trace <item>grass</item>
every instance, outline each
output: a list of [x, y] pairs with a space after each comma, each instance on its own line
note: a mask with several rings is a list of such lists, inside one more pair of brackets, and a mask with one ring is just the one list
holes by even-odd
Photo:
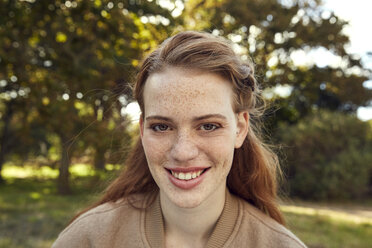
[[281, 208], [286, 217], [288, 226], [309, 248], [367, 248], [371, 247], [372, 241], [372, 219], [368, 218], [358, 217], [342, 213], [332, 210], [319, 210], [312, 208], [307, 208], [292, 206], [289, 207], [285, 206]]
[[30, 170], [30, 168], [17, 168], [14, 166], [5, 166], [3, 174], [6, 180], [6, 185], [0, 185], [0, 248], [50, 247], [60, 231], [65, 227], [68, 222], [77, 212], [85, 207], [96, 199], [104, 184], [102, 181], [97, 182], [98, 175], [90, 170], [88, 166], [76, 165], [71, 168], [72, 176], [72, 186], [74, 194], [66, 196], [57, 195], [56, 188], [55, 178], [57, 174], [51, 169]]
[[57, 234], [62, 230], [68, 219], [72, 217], [73, 213], [83, 205], [92, 195], [80, 192], [70, 196], [65, 196], [61, 197], [56, 194], [53, 180], [16, 179], [0, 187], [0, 247], [50, 247]]
[[[97, 183], [97, 175], [85, 165], [76, 165], [71, 168], [74, 194], [67, 196], [61, 196], [56, 193], [55, 178], [58, 173], [54, 170], [49, 168], [39, 169], [25, 167], [5, 166], [3, 173], [7, 183], [0, 186], [0, 248], [50, 247], [60, 231], [64, 228], [70, 219], [80, 210], [96, 199], [104, 183]], [[372, 242], [372, 219], [338, 212], [333, 210], [318, 209], [314, 207], [303, 207], [291, 205], [284, 205], [282, 210], [287, 218], [288, 227], [310, 248], [368, 248]], [[111, 176], [110, 175], [102, 176], [100, 182]]]

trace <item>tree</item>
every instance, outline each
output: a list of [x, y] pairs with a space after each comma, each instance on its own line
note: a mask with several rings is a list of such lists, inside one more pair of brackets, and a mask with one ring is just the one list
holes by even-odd
[[289, 185], [289, 191], [291, 195], [305, 199], [352, 199], [364, 197], [368, 197], [371, 193], [370, 189], [372, 168], [372, 155], [370, 152], [372, 148], [371, 127], [367, 122], [360, 121], [355, 116], [337, 112], [319, 111], [315, 114], [312, 114], [301, 120], [297, 124], [293, 125], [281, 123], [277, 135], [281, 143], [284, 144], [285, 158], [281, 159], [287, 163], [285, 167]]
[[[240, 0], [233, 1], [223, 0], [219, 1], [205, 0], [191, 0], [187, 2], [183, 17], [185, 21], [184, 25], [189, 28], [212, 31], [223, 35], [238, 43], [243, 56], [250, 55], [256, 64], [258, 78], [263, 87], [273, 89], [278, 86], [288, 86], [290, 94], [287, 98], [275, 97], [271, 99], [282, 108], [275, 113], [275, 119], [266, 120], [273, 122], [274, 127], [278, 121], [295, 122], [302, 118], [316, 109], [321, 108], [345, 112], [355, 112], [359, 106], [366, 106], [372, 98], [372, 90], [363, 87], [363, 83], [369, 78], [370, 72], [362, 66], [359, 58], [346, 52], [345, 45], [349, 42], [349, 38], [341, 32], [347, 23], [328, 11], [322, 10], [320, 0], [294, 0], [290, 1], [268, 0], [254, 0], [250, 1]], [[343, 61], [337, 66], [330, 66], [320, 67], [313, 63], [298, 65], [293, 58], [300, 53], [303, 57], [317, 49], [327, 50]]]
[[30, 23], [25, 20], [27, 15], [26, 10], [19, 7], [15, 2], [5, 1], [1, 1], [0, 4], [0, 91], [0, 108], [1, 108], [0, 123], [1, 127], [0, 132], [0, 183], [4, 181], [1, 175], [1, 170], [4, 163], [11, 150], [23, 143], [23, 136], [18, 134], [27, 128], [21, 122], [14, 120], [27, 119], [29, 113], [26, 111], [20, 111], [26, 104], [28, 95], [30, 88], [26, 85], [31, 71], [30, 62], [32, 59], [29, 49], [25, 42], [31, 29]]
[[[117, 115], [124, 106], [118, 99], [121, 95], [130, 100], [128, 84], [132, 79], [132, 74], [142, 54], [156, 45], [156, 41], [165, 37], [171, 17], [168, 10], [162, 8], [154, 2], [142, 1], [45, 1], [12, 1], [2, 0], [0, 4], [2, 14], [0, 34], [4, 39], [0, 47], [1, 67], [0, 80], [10, 81], [12, 77], [22, 78], [17, 87], [23, 86], [28, 92], [24, 102], [28, 110], [37, 115], [38, 125], [59, 137], [61, 146], [61, 159], [59, 168], [58, 189], [60, 193], [69, 193], [69, 166], [71, 157], [74, 151], [74, 137], [89, 125], [98, 123], [94, 141], [90, 144], [95, 146], [97, 153], [105, 153], [103, 146], [99, 146], [101, 137], [106, 137], [113, 118], [123, 120], [124, 116]], [[141, 22], [142, 16], [152, 17], [153, 22]], [[19, 107], [16, 111], [23, 112], [25, 107]], [[2, 119], [3, 127], [7, 119]], [[8, 55], [9, 48], [14, 52]], [[16, 100], [21, 100], [17, 95]], [[12, 69], [17, 67], [18, 71]], [[6, 128], [1, 129], [8, 132]]]

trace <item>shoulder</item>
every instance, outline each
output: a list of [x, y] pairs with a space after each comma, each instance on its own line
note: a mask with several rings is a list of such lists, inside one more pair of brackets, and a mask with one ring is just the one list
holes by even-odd
[[[54, 248], [61, 247], [90, 247], [90, 244], [95, 244], [102, 243], [100, 244], [112, 243], [114, 239], [116, 239], [118, 235], [114, 235], [120, 232], [130, 234], [130, 230], [139, 230], [141, 209], [133, 207], [133, 205], [142, 207], [146, 197], [143, 195], [135, 195], [127, 199], [123, 199], [116, 202], [111, 202], [105, 203], [87, 211], [76, 219], [60, 233], [57, 239], [53, 245]], [[99, 247], [105, 247], [104, 245]]]
[[145, 197], [141, 195], [137, 195], [127, 199], [122, 199], [115, 202], [111, 202], [105, 203], [94, 208], [88, 211], [80, 216], [69, 225], [66, 229], [62, 231], [61, 235], [67, 232], [71, 229], [75, 229], [79, 226], [79, 229], [88, 229], [93, 226], [97, 229], [103, 228], [107, 225], [112, 225], [116, 223], [124, 218], [130, 217], [134, 215], [138, 215], [140, 211], [132, 206], [142, 202]]
[[255, 243], [256, 247], [270, 247], [303, 248], [307, 248], [293, 233], [270, 217], [265, 214], [261, 211], [249, 203], [244, 200], [240, 198], [236, 197], [239, 202], [239, 208], [242, 216], [240, 228], [240, 234], [246, 233], [244, 234], [250, 233], [249, 237], [253, 243]]

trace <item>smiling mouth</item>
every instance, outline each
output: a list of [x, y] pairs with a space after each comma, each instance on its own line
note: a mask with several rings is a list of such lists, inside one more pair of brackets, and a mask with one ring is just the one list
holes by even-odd
[[167, 169], [170, 174], [174, 177], [180, 180], [182, 180], [186, 181], [194, 179], [198, 177], [208, 170], [210, 168], [208, 168], [204, 169], [195, 171], [185, 172], [176, 172], [172, 170], [168, 169]]

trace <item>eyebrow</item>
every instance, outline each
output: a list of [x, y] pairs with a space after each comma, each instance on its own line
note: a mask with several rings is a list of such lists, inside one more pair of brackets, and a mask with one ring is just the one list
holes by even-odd
[[[208, 114], [206, 115], [195, 117], [194, 116], [193, 121], [199, 121], [211, 118], [216, 118], [224, 120], [228, 120], [227, 119], [224, 115], [218, 114]], [[147, 121], [152, 120], [161, 120], [171, 122], [172, 120], [173, 119], [164, 116], [156, 115], [152, 115], [154, 116], [149, 116], [145, 118]]]

